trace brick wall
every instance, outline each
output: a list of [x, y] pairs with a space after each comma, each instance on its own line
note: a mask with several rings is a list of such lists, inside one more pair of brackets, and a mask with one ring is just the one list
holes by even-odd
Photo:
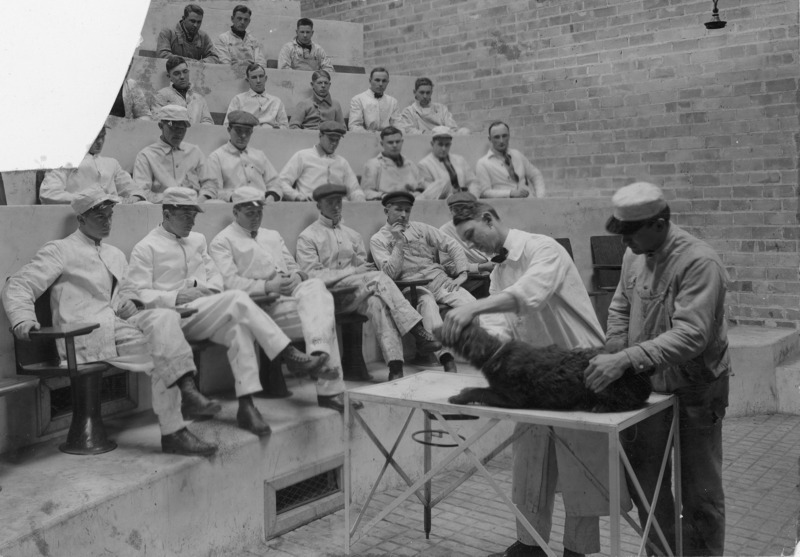
[[301, 0], [303, 16], [363, 23], [366, 66], [385, 65], [394, 73], [430, 76], [435, 81], [435, 100], [447, 103], [459, 122], [484, 133], [488, 122], [499, 118], [511, 122], [513, 140], [543, 172], [551, 195], [604, 195], [635, 179], [649, 179], [665, 187], [678, 223], [711, 243], [721, 254], [733, 280], [729, 301], [729, 316], [736, 322], [788, 327], [800, 325], [800, 282], [798, 278], [798, 139], [800, 135], [798, 101], [798, 0], [720, 0], [719, 7], [727, 28], [710, 32], [701, 24], [711, 18], [711, 0]]

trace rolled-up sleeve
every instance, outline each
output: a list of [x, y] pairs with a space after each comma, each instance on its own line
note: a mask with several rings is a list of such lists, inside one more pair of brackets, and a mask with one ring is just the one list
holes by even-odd
[[514, 284], [503, 290], [513, 296], [517, 300], [519, 307], [524, 307], [534, 311], [546, 304], [564, 280], [568, 267], [560, 263], [561, 255], [556, 246], [547, 244], [537, 248], [526, 271]]

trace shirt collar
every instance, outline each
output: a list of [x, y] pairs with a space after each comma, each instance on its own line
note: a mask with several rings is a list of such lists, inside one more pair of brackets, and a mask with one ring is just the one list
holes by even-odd
[[181, 238], [174, 234], [168, 231], [164, 228], [163, 223], [159, 224], [156, 230], [158, 234], [165, 238], [179, 242], [187, 239], [185, 238]]
[[334, 226], [333, 221], [321, 213], [319, 215], [319, 221], [324, 227], [332, 229], [340, 228], [342, 224], [342, 219]]
[[232, 144], [229, 140], [223, 147], [226, 152], [233, 155], [239, 155], [248, 153], [248, 148], [243, 149], [245, 150], [240, 150]]
[[77, 236], [81, 241], [90, 246], [100, 248], [102, 240], [97, 241], [83, 233], [79, 228], [76, 232]]
[[260, 97], [267, 98], [267, 94], [265, 90], [263, 93], [259, 93], [255, 92], [252, 88], [247, 91], [248, 96], [253, 97]]
[[[235, 221], [231, 223], [234, 229], [235, 230], [242, 235], [248, 237], [246, 238], [251, 238], [255, 239], [252, 235], [250, 230], [246, 229], [240, 225]], [[261, 229], [260, 227], [257, 232], [260, 233]]]
[[[488, 155], [491, 159], [492, 157], [504, 160], [504, 155], [496, 152], [493, 148], [489, 148]], [[511, 149], [507, 149], [506, 153], [510, 156], [512, 156], [512, 154]]]
[[314, 149], [317, 155], [322, 158], [335, 158], [335, 151], [333, 154], [329, 154], [323, 151], [320, 146], [319, 144], [316, 144], [313, 149]]
[[522, 255], [525, 245], [525, 239], [521, 231], [514, 229], [510, 229], [503, 246], [508, 250], [507, 260], [518, 261]]
[[400, 156], [401, 164], [399, 165], [390, 157], [386, 156], [382, 153], [379, 153], [378, 158], [383, 161], [387, 161], [398, 168], [402, 168], [406, 166], [407, 162], [407, 159], [401, 155]]

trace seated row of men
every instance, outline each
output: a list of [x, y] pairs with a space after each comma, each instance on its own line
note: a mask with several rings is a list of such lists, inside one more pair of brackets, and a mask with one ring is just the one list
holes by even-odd
[[[392, 124], [408, 134], [429, 134], [435, 126], [447, 126], [453, 134], [469, 134], [468, 128], [459, 128], [446, 106], [432, 101], [433, 83], [427, 76], [416, 79], [414, 87], [415, 102], [401, 111], [397, 99], [385, 93], [389, 83], [389, 73], [383, 66], [371, 70], [369, 77], [369, 89], [350, 99], [349, 131], [378, 131]], [[312, 72], [311, 98], [299, 100], [289, 115], [281, 99], [265, 92], [268, 76], [264, 65], [253, 61], [246, 66], [245, 75], [250, 89], [233, 97], [228, 106], [224, 123], [228, 123], [228, 113], [237, 110], [244, 110], [253, 114], [262, 126], [278, 129], [317, 129], [323, 121], [334, 121], [346, 125], [340, 103], [331, 96], [331, 73], [323, 69]], [[186, 107], [192, 124], [214, 124], [206, 99], [192, 87], [189, 66], [183, 57], [171, 54], [165, 63], [170, 85], [159, 90], [150, 102], [134, 79], [127, 79], [110, 114], [122, 117], [151, 119], [154, 112], [161, 107], [174, 104]]]
[[161, 203], [164, 192], [171, 187], [186, 187], [199, 193], [201, 201], [230, 201], [234, 189], [245, 185], [259, 189], [267, 201], [310, 201], [314, 190], [325, 182], [345, 185], [349, 201], [377, 200], [394, 191], [406, 191], [421, 199], [445, 199], [453, 192], [467, 190], [477, 197], [544, 197], [545, 187], [541, 172], [520, 152], [509, 147], [509, 126], [497, 121], [489, 126], [490, 151], [477, 162], [475, 172], [463, 157], [450, 153], [452, 135], [447, 127], [435, 128], [431, 144], [432, 152], [416, 164], [402, 156], [403, 134], [398, 128], [388, 127], [381, 132], [382, 153], [366, 163], [361, 183], [346, 159], [335, 152], [346, 129], [337, 122], [324, 122], [320, 127], [318, 145], [295, 153], [278, 174], [264, 152], [248, 145], [258, 121], [251, 113], [236, 110], [229, 115], [228, 129], [230, 141], [206, 157], [197, 146], [183, 141], [190, 123], [186, 108], [168, 104], [159, 111], [160, 140], [140, 150], [135, 160], [132, 178], [122, 169], [117, 161], [100, 155], [105, 140], [106, 128], [102, 129], [86, 156], [77, 168], [53, 170], [47, 173], [41, 185], [39, 196], [41, 203], [69, 203], [77, 192], [96, 184], [127, 202], [145, 201]]
[[[78, 221], [78, 230], [67, 238], [48, 243], [7, 282], [1, 297], [15, 336], [24, 339], [39, 328], [34, 309], [35, 300], [50, 289], [54, 325], [95, 321], [101, 328], [76, 340], [77, 362], [105, 361], [123, 369], [152, 373], [153, 408], [160, 420], [163, 451], [184, 454], [213, 454], [217, 447], [192, 435], [183, 419], [208, 418], [220, 411], [221, 405], [199, 393], [194, 382], [195, 366], [189, 341], [209, 340], [227, 347], [239, 405], [237, 424], [261, 437], [271, 433], [251, 397], [261, 389], [255, 342], [270, 359], [283, 356], [290, 371], [315, 378], [319, 405], [343, 412], [343, 374], [334, 319], [334, 301], [328, 288], [357, 287], [349, 308], [370, 318], [392, 380], [403, 376], [403, 335], [413, 334], [419, 354], [435, 354], [446, 371], [456, 372], [455, 359], [429, 332], [442, 325], [438, 302], [456, 307], [476, 300], [464, 287], [471, 271], [485, 274], [494, 267], [485, 255], [464, 245], [450, 225], [439, 229], [409, 219], [414, 196], [400, 191], [383, 198], [388, 222], [369, 241], [375, 263], [369, 263], [361, 235], [342, 224], [342, 200], [348, 191], [341, 185], [323, 185], [314, 191], [320, 218], [299, 234], [295, 260], [278, 232], [262, 228], [264, 198], [260, 189], [242, 187], [233, 192], [233, 221], [207, 245], [204, 235], [192, 231], [198, 214], [204, 212], [193, 189], [174, 187], [163, 194], [163, 222], [133, 247], [129, 265], [121, 251], [102, 242], [110, 234], [114, 206], [120, 199], [95, 186], [77, 193], [70, 202]], [[417, 308], [411, 306], [393, 280], [430, 281], [419, 293]], [[477, 201], [468, 192], [452, 195], [450, 207]], [[472, 285], [478, 295], [488, 295], [486, 279]], [[291, 339], [305, 339], [307, 355], [291, 346]], [[181, 319], [175, 307], [195, 308], [197, 313]], [[263, 311], [251, 298], [266, 297]]]

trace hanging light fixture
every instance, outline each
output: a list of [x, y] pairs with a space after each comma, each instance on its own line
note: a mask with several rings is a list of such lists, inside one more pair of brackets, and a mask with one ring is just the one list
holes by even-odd
[[712, 20], [705, 23], [704, 24], [707, 29], [712, 30], [724, 28], [728, 22], [720, 20], [718, 6], [717, 8], [718, 0], [713, 0], [713, 5], [714, 5], [712, 13]]

